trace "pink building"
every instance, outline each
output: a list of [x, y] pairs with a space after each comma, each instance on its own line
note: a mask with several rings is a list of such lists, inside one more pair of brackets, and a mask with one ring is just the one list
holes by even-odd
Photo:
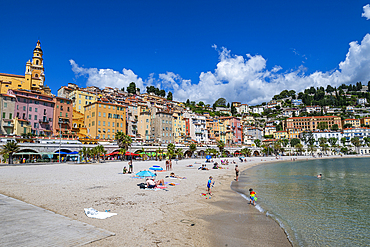
[[225, 122], [228, 131], [231, 131], [232, 135], [232, 143], [226, 143], [229, 144], [242, 144], [243, 142], [243, 132], [240, 119], [236, 117], [230, 116], [228, 117], [223, 117], [219, 118], [221, 119]]
[[14, 115], [20, 119], [27, 120], [31, 123], [31, 132], [36, 135], [52, 136], [53, 122], [54, 104], [52, 96], [43, 95], [39, 93], [36, 93], [24, 90], [15, 90], [9, 89], [8, 92], [9, 95], [15, 95], [16, 99], [14, 111]]

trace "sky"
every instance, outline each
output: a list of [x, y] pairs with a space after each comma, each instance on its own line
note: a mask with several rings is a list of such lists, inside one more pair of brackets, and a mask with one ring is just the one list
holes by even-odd
[[150, 85], [173, 92], [174, 100], [183, 102], [187, 100], [212, 104], [221, 96], [229, 102], [235, 101], [255, 105], [269, 100], [284, 89], [300, 92], [307, 88], [331, 85], [352, 84], [360, 81], [366, 85], [370, 78], [370, 1], [354, 0], [321, 0], [301, 1], [261, 0], [257, 1], [243, 0], [205, 0], [169, 1], [165, 0], [105, 1], [0, 1], [2, 12], [0, 20], [0, 44], [3, 49], [0, 58], [0, 73], [24, 75], [26, 62], [31, 58], [38, 39], [44, 52], [45, 82], [56, 95], [59, 88], [71, 82], [83, 87], [89, 86], [126, 88], [133, 81], [143, 94]]

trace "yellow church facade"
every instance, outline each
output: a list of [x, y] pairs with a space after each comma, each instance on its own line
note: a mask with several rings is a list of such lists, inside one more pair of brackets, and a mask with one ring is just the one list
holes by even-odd
[[44, 84], [45, 80], [44, 68], [43, 63], [43, 50], [42, 52], [40, 41], [38, 41], [36, 47], [33, 51], [32, 63], [29, 59], [26, 65], [25, 75], [17, 75], [4, 73], [0, 73], [0, 92], [5, 95], [8, 91], [8, 89], [14, 89], [18, 90], [21, 89], [37, 91], [43, 94], [51, 95], [51, 90]]

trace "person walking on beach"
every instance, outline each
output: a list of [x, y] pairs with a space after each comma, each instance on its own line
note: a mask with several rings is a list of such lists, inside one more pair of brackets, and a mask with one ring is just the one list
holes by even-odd
[[212, 196], [211, 191], [212, 186], [213, 188], [214, 182], [213, 180], [212, 182], [213, 177], [211, 176], [210, 176], [207, 184], [208, 194]]
[[236, 181], [238, 181], [239, 173], [239, 169], [237, 164], [235, 167], [236, 177]]
[[253, 190], [252, 188], [249, 189], [250, 193], [250, 204], [252, 204], [252, 201], [254, 206], [255, 206], [257, 198], [256, 194]]
[[129, 167], [129, 169], [128, 173], [133, 173], [133, 166], [132, 161], [131, 159], [128, 163]]

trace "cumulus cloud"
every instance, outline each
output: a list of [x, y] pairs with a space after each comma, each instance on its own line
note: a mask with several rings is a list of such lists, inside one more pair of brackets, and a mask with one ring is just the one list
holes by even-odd
[[86, 68], [80, 67], [78, 65], [73, 59], [69, 60], [72, 67], [72, 71], [74, 72], [76, 76], [86, 76], [87, 78], [86, 86], [96, 86], [100, 88], [107, 87], [105, 86], [116, 88], [114, 87], [120, 88], [124, 87], [127, 88], [131, 82], [135, 82], [136, 86], [141, 89], [145, 88], [143, 80], [136, 75], [132, 70], [123, 68], [122, 73], [109, 69]]
[[[145, 80], [141, 79], [131, 70], [123, 69], [122, 73], [108, 69], [86, 68], [79, 67], [73, 60], [69, 60], [76, 75], [83, 75], [87, 77], [87, 85], [94, 85], [100, 87], [108, 86], [115, 87], [127, 87], [130, 82], [134, 81], [141, 91], [145, 91], [145, 87], [151, 85], [173, 92], [174, 100], [181, 101], [188, 99], [195, 101], [202, 101], [211, 104], [220, 97], [224, 97], [228, 101], [238, 101], [243, 103], [247, 103], [252, 105], [271, 100], [272, 96], [279, 93], [284, 89], [293, 90], [299, 92], [312, 86], [316, 87], [329, 85], [336, 86], [360, 81], [364, 82], [369, 80], [370, 76], [370, 36], [368, 33], [360, 43], [354, 41], [349, 44], [349, 49], [344, 61], [340, 62], [337, 69], [325, 72], [317, 71], [310, 74], [306, 74], [306, 68], [302, 66], [295, 70], [283, 71], [282, 67], [278, 65], [273, 66], [271, 70], [267, 69], [267, 60], [260, 55], [255, 55], [247, 54], [244, 56], [231, 54], [231, 51], [223, 47], [219, 51], [219, 60], [214, 71], [201, 72], [198, 83], [194, 83], [190, 80], [184, 79], [179, 75], [172, 72], [167, 72], [156, 76], [152, 74]], [[213, 45], [213, 48], [217, 49], [217, 45]]]
[[366, 4], [368, 5], [363, 6], [363, 10], [364, 12], [362, 13], [362, 17], [365, 17], [368, 21], [370, 18], [370, 4]]

